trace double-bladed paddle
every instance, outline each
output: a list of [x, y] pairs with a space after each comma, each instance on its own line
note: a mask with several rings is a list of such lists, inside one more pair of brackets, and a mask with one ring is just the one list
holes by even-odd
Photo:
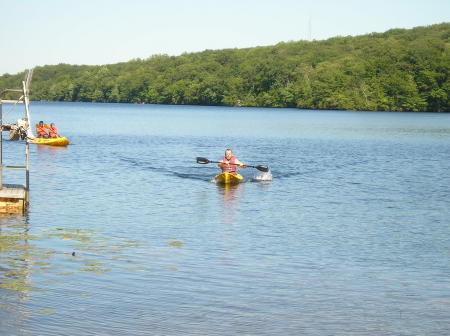
[[[212, 161], [206, 158], [201, 157], [197, 157], [196, 160], [196, 162], [200, 164], [217, 163], [221, 163], [223, 162], [216, 161]], [[249, 167], [258, 169], [260, 171], [264, 172], [268, 172], [269, 169], [268, 166], [263, 165], [253, 166], [249, 165], [245, 165], [245, 167]], [[237, 165], [239, 164], [235, 164], [233, 165]]]

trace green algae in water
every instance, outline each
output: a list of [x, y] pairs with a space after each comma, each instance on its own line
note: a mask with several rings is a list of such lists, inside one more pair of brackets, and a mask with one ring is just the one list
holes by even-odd
[[93, 266], [95, 267], [84, 267], [79, 269], [82, 271], [89, 272], [93, 272], [97, 274], [102, 274], [110, 271], [110, 269], [107, 269], [99, 267]]
[[26, 243], [30, 240], [37, 240], [36, 236], [29, 235], [25, 233], [23, 234], [12, 234], [0, 234], [0, 252], [3, 254], [11, 250], [18, 250], [16, 251], [26, 250], [32, 248]]
[[172, 271], [176, 271], [179, 269], [177, 267], [171, 266], [173, 267], [169, 267], [163, 268], [166, 270]]
[[16, 279], [14, 280], [10, 280], [5, 282], [7, 283], [0, 283], [0, 288], [8, 289], [14, 291], [29, 291], [35, 289], [35, 288], [26, 283], [25, 280], [21, 279]]
[[[102, 237], [93, 230], [87, 230], [64, 228], [60, 227], [55, 229], [43, 229], [41, 236], [31, 235], [22, 227], [17, 227], [25, 232], [10, 231], [6, 230], [0, 232], [0, 261], [4, 260], [10, 269], [0, 273], [0, 288], [19, 292], [37, 289], [25, 282], [29, 274], [45, 274], [51, 272], [58, 277], [76, 275], [77, 271], [104, 274], [112, 269], [106, 265], [114, 263], [114, 261], [132, 263], [136, 261], [130, 260], [122, 261], [120, 255], [124, 252], [124, 248], [131, 248], [141, 246], [141, 242], [134, 240], [118, 239], [112, 240], [106, 237]], [[56, 240], [54, 239], [66, 241], [69, 246], [63, 251], [57, 251], [40, 247], [30, 244], [31, 240]], [[83, 263], [81, 269], [74, 265], [72, 266], [77, 269], [73, 270], [71, 264], [66, 264], [64, 268], [51, 266], [62, 254], [72, 254], [65, 260], [70, 260], [76, 263]], [[80, 259], [79, 249], [89, 254], [97, 254], [100, 259]], [[61, 280], [42, 279], [41, 284], [50, 284]], [[58, 274], [53, 270], [59, 270]], [[45, 288], [51, 292], [51, 288]]]
[[4, 272], [4, 276], [9, 277], [24, 277], [30, 272], [26, 270], [12, 270], [10, 271]]
[[57, 228], [52, 232], [45, 235], [46, 238], [58, 238], [64, 240], [72, 240], [80, 242], [89, 242], [93, 240], [92, 233], [96, 232], [92, 230], [69, 229]]
[[[36, 236], [28, 234], [26, 226], [22, 225], [14, 226], [15, 231], [9, 226], [0, 231], [0, 261], [9, 268], [7, 268], [0, 272], [0, 288], [17, 292], [23, 292], [37, 289], [29, 284], [27, 278], [30, 273], [30, 262], [35, 254], [40, 250], [30, 243], [30, 241], [38, 239]], [[23, 230], [23, 232], [17, 232], [17, 230]]]
[[184, 245], [184, 243], [180, 241], [171, 241], [173, 242], [169, 242], [168, 245], [171, 246], [180, 247]]
[[42, 309], [38, 311], [38, 313], [45, 314], [54, 314], [55, 312], [54, 310], [50, 309]]
[[56, 279], [46, 279], [48, 280], [44, 280], [41, 282], [48, 283], [58, 283], [62, 282], [62, 280]]
[[141, 242], [137, 241], [135, 241], [127, 240], [122, 243], [122, 247], [139, 247], [144, 245]]
[[13, 310], [13, 307], [4, 305], [0, 305], [0, 309], [11, 311]]
[[145, 272], [146, 270], [145, 268], [139, 267], [124, 267], [123, 269], [127, 271], [134, 271]]
[[89, 260], [84, 263], [85, 266], [102, 266], [106, 264], [105, 262], [100, 262], [93, 260]]
[[66, 276], [73, 275], [76, 273], [72, 271], [67, 271], [69, 272], [60, 272], [55, 274], [58, 276]]

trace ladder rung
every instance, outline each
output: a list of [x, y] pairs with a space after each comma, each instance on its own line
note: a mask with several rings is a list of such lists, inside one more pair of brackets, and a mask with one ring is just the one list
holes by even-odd
[[1, 103], [9, 103], [14, 104], [19, 103], [17, 104], [22, 104], [24, 103], [23, 100], [1, 100]]
[[24, 91], [21, 89], [4, 89], [3, 92], [18, 92], [20, 93]]
[[25, 166], [4, 166], [2, 167], [6, 169], [19, 170], [25, 170], [28, 168]]

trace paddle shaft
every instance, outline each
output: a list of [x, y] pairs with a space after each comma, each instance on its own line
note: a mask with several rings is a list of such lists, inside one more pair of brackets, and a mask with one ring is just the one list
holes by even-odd
[[[210, 163], [222, 163], [232, 165], [240, 166], [240, 164], [232, 163], [228, 163], [217, 161], [213, 161], [209, 160]], [[254, 168], [258, 168], [255, 166], [245, 164], [241, 164], [244, 166]]]
[[[214, 163], [223, 163], [225, 162], [217, 161], [212, 161], [206, 158], [201, 157], [197, 157], [197, 163], [203, 164]], [[267, 172], [269, 167], [260, 165], [259, 166], [255, 166], [243, 164], [243, 166], [248, 167], [255, 168], [261, 171]], [[240, 166], [240, 164], [232, 163], [228, 163], [226, 164]]]

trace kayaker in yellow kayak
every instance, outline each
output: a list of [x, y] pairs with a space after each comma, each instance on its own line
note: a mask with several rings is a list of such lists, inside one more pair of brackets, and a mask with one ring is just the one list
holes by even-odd
[[231, 149], [227, 149], [226, 148], [224, 157], [219, 161], [218, 166], [220, 168], [221, 168], [223, 173], [227, 172], [231, 174], [237, 174], [237, 167], [242, 168], [246, 168], [246, 165], [238, 160], [233, 154]]
[[58, 138], [60, 137], [58, 133], [58, 130], [54, 123], [51, 123], [49, 129], [48, 139], [49, 138]]
[[41, 121], [40, 120], [39, 124], [36, 124], [36, 130], [38, 138], [48, 138], [48, 136], [47, 129], [50, 127], [47, 125], [43, 123], [45, 122]]

